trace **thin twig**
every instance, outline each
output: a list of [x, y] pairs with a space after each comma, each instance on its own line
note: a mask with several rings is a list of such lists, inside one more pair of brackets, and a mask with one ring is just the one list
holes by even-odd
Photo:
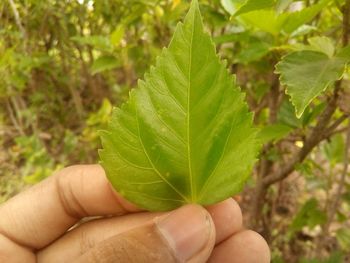
[[347, 130], [346, 141], [344, 152], [343, 169], [341, 175], [341, 177], [339, 181], [338, 186], [334, 199], [334, 201], [330, 207], [330, 212], [329, 210], [328, 219], [325, 228], [325, 233], [328, 233], [329, 229], [330, 226], [338, 209], [343, 191], [344, 186], [346, 177], [348, 173], [349, 165], [349, 159], [350, 139], [350, 118]]
[[7, 99], [6, 101], [6, 107], [9, 114], [9, 116], [11, 120], [12, 123], [16, 129], [19, 133], [19, 134], [24, 135], [25, 135], [25, 133], [21, 126], [18, 122], [16, 118], [12, 109], [11, 105]]
[[26, 36], [26, 33], [23, 27], [19, 13], [13, 0], [8, 0], [9, 4], [11, 7], [15, 20], [17, 26], [21, 32], [22, 34], [22, 36], [25, 40]]
[[335, 121], [333, 121], [335, 122], [328, 127], [330, 128], [327, 128], [327, 132], [325, 133], [329, 133], [333, 131], [349, 117], [347, 116], [349, 115], [345, 114], [343, 115]]
[[330, 138], [331, 137], [336, 134], [343, 133], [347, 130], [347, 127], [345, 127], [338, 129], [334, 130], [328, 134], [327, 133], [324, 137], [324, 140], [326, 140]]

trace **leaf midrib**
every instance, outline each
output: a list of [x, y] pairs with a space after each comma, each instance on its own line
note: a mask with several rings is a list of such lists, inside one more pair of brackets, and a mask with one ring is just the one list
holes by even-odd
[[190, 136], [190, 107], [191, 87], [191, 83], [192, 63], [192, 53], [193, 41], [195, 22], [195, 13], [194, 11], [193, 18], [193, 24], [191, 32], [190, 46], [189, 53], [189, 74], [188, 72], [189, 83], [187, 99], [187, 151], [188, 159], [189, 177], [190, 181], [191, 197], [192, 202], [195, 202], [196, 198], [196, 189], [193, 180], [192, 168], [191, 161], [191, 157]]

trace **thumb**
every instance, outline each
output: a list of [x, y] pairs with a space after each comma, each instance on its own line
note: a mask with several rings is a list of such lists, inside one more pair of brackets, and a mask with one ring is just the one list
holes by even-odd
[[128, 262], [132, 263], [149, 262], [166, 262], [173, 263], [177, 262], [200, 263], [206, 262], [210, 255], [215, 243], [215, 228], [212, 220], [209, 214], [203, 207], [196, 205], [187, 205], [161, 217], [157, 218], [151, 222], [123, 233], [110, 238], [100, 243], [78, 259], [78, 262], [101, 262], [105, 263], [112, 262]]

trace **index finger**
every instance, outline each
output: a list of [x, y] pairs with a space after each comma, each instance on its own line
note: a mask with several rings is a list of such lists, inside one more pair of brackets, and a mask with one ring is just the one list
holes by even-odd
[[140, 211], [140, 210], [117, 194], [113, 190], [105, 175], [103, 168], [99, 165], [78, 165], [66, 168], [62, 170], [40, 183], [6, 202], [0, 206], [0, 234], [1, 234], [19, 244], [30, 248], [37, 249], [43, 248], [61, 235], [82, 218], [87, 216], [110, 215], [116, 215]]

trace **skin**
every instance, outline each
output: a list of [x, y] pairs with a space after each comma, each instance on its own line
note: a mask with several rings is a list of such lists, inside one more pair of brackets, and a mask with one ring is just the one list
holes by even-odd
[[[243, 228], [241, 211], [237, 203], [232, 199], [228, 199], [220, 203], [204, 208], [197, 205], [188, 205], [171, 212], [163, 213], [154, 213], [142, 211], [124, 199], [114, 191], [106, 178], [104, 171], [99, 165], [79, 165], [66, 168], [31, 188], [21, 193], [0, 206], [0, 262], [118, 262], [183, 262], [198, 263], [202, 262], [221, 263], [230, 262], [251, 263], [260, 263], [270, 262], [270, 254], [268, 246], [262, 237], [255, 232]], [[174, 236], [181, 237], [180, 242], [172, 242]]]

